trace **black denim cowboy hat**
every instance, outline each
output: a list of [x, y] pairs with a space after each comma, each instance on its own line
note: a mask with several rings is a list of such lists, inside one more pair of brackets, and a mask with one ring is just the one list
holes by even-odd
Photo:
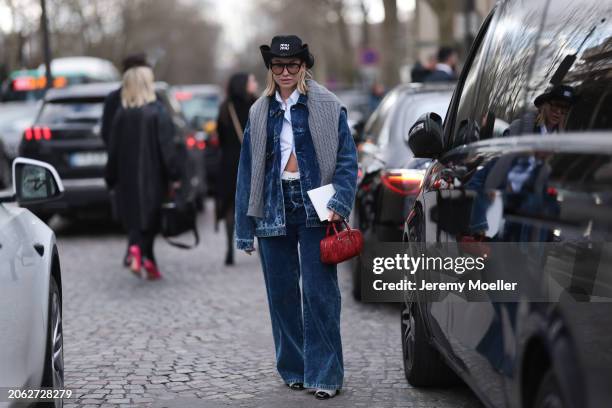
[[564, 85], [556, 85], [549, 88], [542, 94], [535, 98], [534, 103], [536, 107], [540, 107], [542, 104], [551, 100], [560, 100], [565, 101], [571, 105], [575, 103], [577, 99], [577, 96], [574, 88], [570, 86]]
[[292, 57], [299, 58], [305, 62], [308, 69], [310, 69], [314, 64], [314, 56], [309, 51], [308, 44], [303, 44], [301, 39], [295, 35], [286, 35], [284, 36], [277, 36], [273, 37], [270, 46], [266, 45], [261, 45], [260, 50], [266, 66], [269, 69], [271, 60], [275, 57], [280, 58], [290, 58]]

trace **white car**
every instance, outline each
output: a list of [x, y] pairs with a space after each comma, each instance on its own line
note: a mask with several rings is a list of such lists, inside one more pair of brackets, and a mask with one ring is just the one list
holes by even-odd
[[[0, 390], [7, 395], [0, 395], [0, 406], [17, 406], [19, 401], [9, 399], [11, 390], [40, 389], [64, 389], [64, 378], [62, 319], [62, 296], [60, 262], [54, 233], [48, 226], [29, 211], [18, 205], [52, 200], [61, 196], [64, 190], [61, 180], [55, 169], [47, 163], [17, 157], [13, 163], [13, 193], [0, 197]], [[44, 406], [62, 407], [62, 400], [45, 401]]]

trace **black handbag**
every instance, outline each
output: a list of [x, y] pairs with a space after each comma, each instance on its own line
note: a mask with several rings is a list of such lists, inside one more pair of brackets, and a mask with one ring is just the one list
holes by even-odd
[[[194, 248], [198, 245], [200, 240], [197, 228], [197, 210], [195, 202], [186, 198], [184, 194], [181, 194], [181, 188], [178, 193], [173, 194], [171, 198], [162, 204], [161, 213], [161, 234], [170, 245], [183, 249], [190, 249]], [[187, 244], [170, 239], [184, 233], [192, 231], [195, 239], [192, 245]]]

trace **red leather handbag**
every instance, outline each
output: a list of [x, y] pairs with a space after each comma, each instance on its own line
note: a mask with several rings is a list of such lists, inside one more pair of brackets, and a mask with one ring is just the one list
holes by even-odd
[[[363, 247], [363, 237], [361, 232], [357, 229], [351, 229], [345, 219], [344, 222], [346, 229], [338, 232], [335, 222], [330, 222], [327, 227], [326, 236], [320, 242], [320, 250], [321, 262], [327, 264], [337, 264], [353, 257], [359, 254]], [[333, 227], [335, 234], [330, 235], [330, 227]]]

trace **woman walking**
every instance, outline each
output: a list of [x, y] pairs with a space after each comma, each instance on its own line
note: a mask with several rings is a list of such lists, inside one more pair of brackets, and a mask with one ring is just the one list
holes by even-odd
[[114, 189], [117, 195], [117, 205], [121, 221], [128, 234], [129, 242], [129, 259], [130, 269], [140, 276], [141, 266], [145, 269], [148, 278], [152, 280], [162, 278], [153, 253], [154, 237], [158, 233], [161, 205], [168, 192], [169, 182], [180, 179], [179, 161], [174, 143], [174, 125], [164, 107], [156, 98], [152, 70], [148, 67], [130, 68], [124, 75], [121, 92], [121, 109], [117, 112], [113, 121], [108, 160], [106, 168], [106, 181], [109, 188]]
[[275, 36], [269, 45], [259, 47], [268, 71], [265, 93], [252, 106], [244, 134], [238, 173], [236, 197], [236, 246], [250, 254], [254, 249], [254, 236], [258, 237], [259, 252], [266, 285], [274, 339], [278, 372], [286, 384], [293, 390], [311, 389], [318, 399], [332, 398], [342, 388], [344, 374], [340, 328], [341, 301], [335, 265], [323, 264], [320, 260], [320, 240], [325, 237], [327, 223], [321, 222], [307, 194], [308, 190], [332, 183], [336, 192], [327, 204], [329, 214], [328, 221], [338, 221], [349, 216], [355, 197], [357, 173], [356, 148], [348, 127], [346, 110], [335, 95], [308, 77], [307, 69], [313, 66], [314, 58], [300, 38], [292, 36]]
[[227, 248], [225, 264], [230, 265], [234, 264], [233, 245], [234, 223], [234, 210], [237, 172], [244, 129], [247, 121], [249, 109], [255, 100], [258, 86], [254, 75], [245, 73], [235, 73], [230, 79], [228, 83], [226, 100], [221, 104], [217, 121], [217, 130], [220, 144], [221, 154], [219, 173], [220, 177], [223, 181], [217, 185], [216, 216], [217, 220], [224, 219], [227, 237]]

